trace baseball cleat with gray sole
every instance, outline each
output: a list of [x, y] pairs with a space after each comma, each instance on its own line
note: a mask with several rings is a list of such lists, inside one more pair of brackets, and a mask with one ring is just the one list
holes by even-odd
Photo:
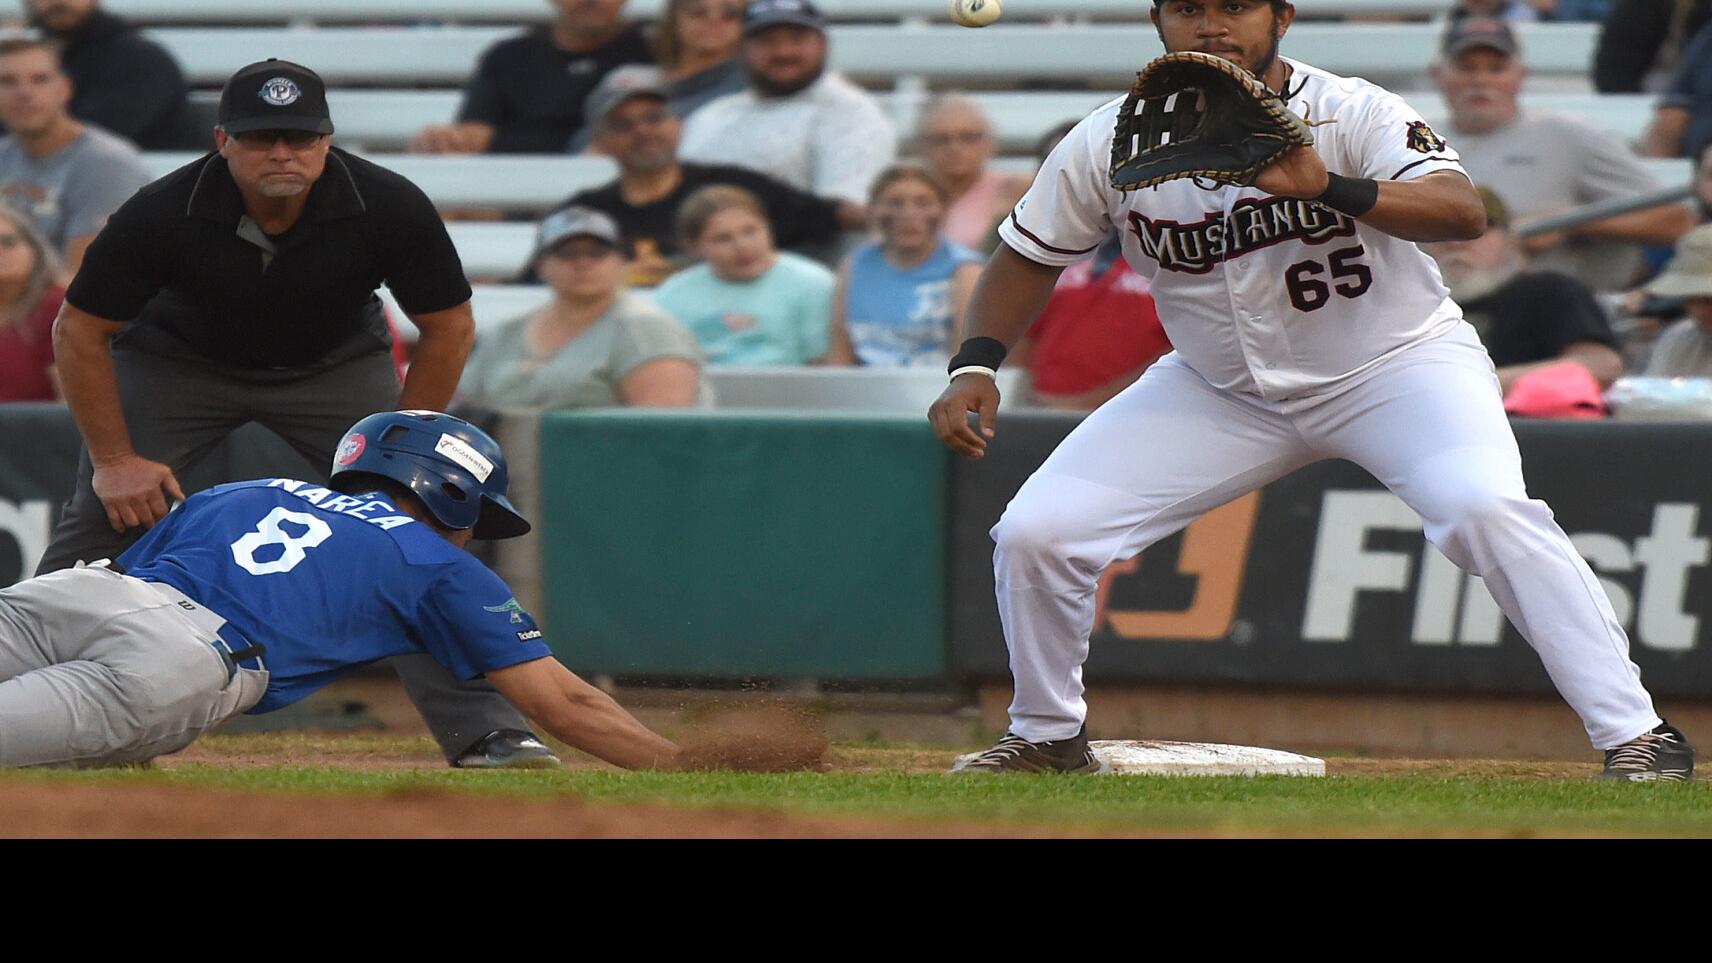
[[1653, 730], [1605, 751], [1605, 763], [1601, 778], [1639, 782], [1662, 781], [1685, 781], [1691, 778], [1694, 767], [1694, 751], [1681, 731], [1667, 724], [1662, 724]]
[[450, 764], [456, 768], [479, 769], [542, 769], [558, 767], [561, 763], [551, 749], [531, 732], [514, 729], [500, 729], [485, 735]]
[[994, 747], [970, 759], [954, 771], [980, 773], [1026, 772], [1091, 773], [1098, 771], [1101, 765], [1090, 750], [1085, 724], [1073, 737], [1054, 741], [1030, 742], [1008, 731]]

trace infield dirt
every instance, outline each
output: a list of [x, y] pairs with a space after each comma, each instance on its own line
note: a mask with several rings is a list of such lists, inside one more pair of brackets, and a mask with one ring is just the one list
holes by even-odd
[[[976, 733], [908, 742], [840, 733], [816, 772], [738, 780], [714, 773], [635, 779], [567, 750], [564, 773], [451, 772], [407, 703], [373, 680], [341, 694], [362, 699], [386, 728], [380, 731], [218, 734], [154, 765], [152, 771], [114, 774], [20, 774], [0, 776], [0, 836], [126, 838], [788, 838], [1194, 836], [1702, 834], [1711, 831], [1700, 787], [1659, 787], [1655, 802], [1678, 806], [1674, 814], [1653, 813], [1644, 797], [1593, 784], [1595, 763], [1493, 760], [1327, 758], [1329, 779], [1196, 787], [1133, 783], [1134, 792], [1106, 776], [995, 787], [991, 780], [935, 776], [975, 743]], [[706, 704], [689, 710], [643, 705], [638, 711], [648, 723], [681, 740], [720, 730]], [[748, 707], [737, 715], [739, 730], [753, 736], [780, 721]], [[792, 748], [818, 756], [825, 743], [812, 733]]]

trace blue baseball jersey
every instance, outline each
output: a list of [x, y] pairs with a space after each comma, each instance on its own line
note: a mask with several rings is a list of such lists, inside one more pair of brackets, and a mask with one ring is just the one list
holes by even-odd
[[537, 624], [497, 574], [429, 527], [400, 511], [377, 492], [351, 497], [304, 481], [269, 479], [218, 486], [188, 498], [117, 560], [129, 576], [170, 585], [224, 617], [251, 641], [267, 647], [263, 660], [270, 675], [267, 693], [250, 713], [273, 711], [295, 702], [358, 666], [396, 655], [426, 652], [461, 680], [550, 655]]

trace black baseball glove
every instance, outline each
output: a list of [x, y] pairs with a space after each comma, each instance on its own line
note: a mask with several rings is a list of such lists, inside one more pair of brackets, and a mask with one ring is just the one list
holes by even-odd
[[1292, 147], [1314, 143], [1310, 125], [1287, 107], [1283, 100], [1244, 68], [1218, 57], [1200, 52], [1178, 52], [1162, 56], [1143, 68], [1118, 115], [1109, 179], [1113, 187], [1125, 191], [1149, 187], [1178, 178], [1204, 179], [1219, 184], [1249, 185], [1256, 174]]

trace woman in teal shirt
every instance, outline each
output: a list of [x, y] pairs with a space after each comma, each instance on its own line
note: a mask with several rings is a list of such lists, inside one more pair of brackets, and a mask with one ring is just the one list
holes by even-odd
[[820, 362], [828, 354], [834, 274], [816, 262], [775, 248], [764, 206], [751, 192], [734, 186], [718, 185], [702, 188], [686, 198], [677, 218], [683, 246], [697, 255], [703, 262], [672, 276], [655, 291], [654, 302], [684, 323], [699, 341], [710, 365], [800, 365]]

